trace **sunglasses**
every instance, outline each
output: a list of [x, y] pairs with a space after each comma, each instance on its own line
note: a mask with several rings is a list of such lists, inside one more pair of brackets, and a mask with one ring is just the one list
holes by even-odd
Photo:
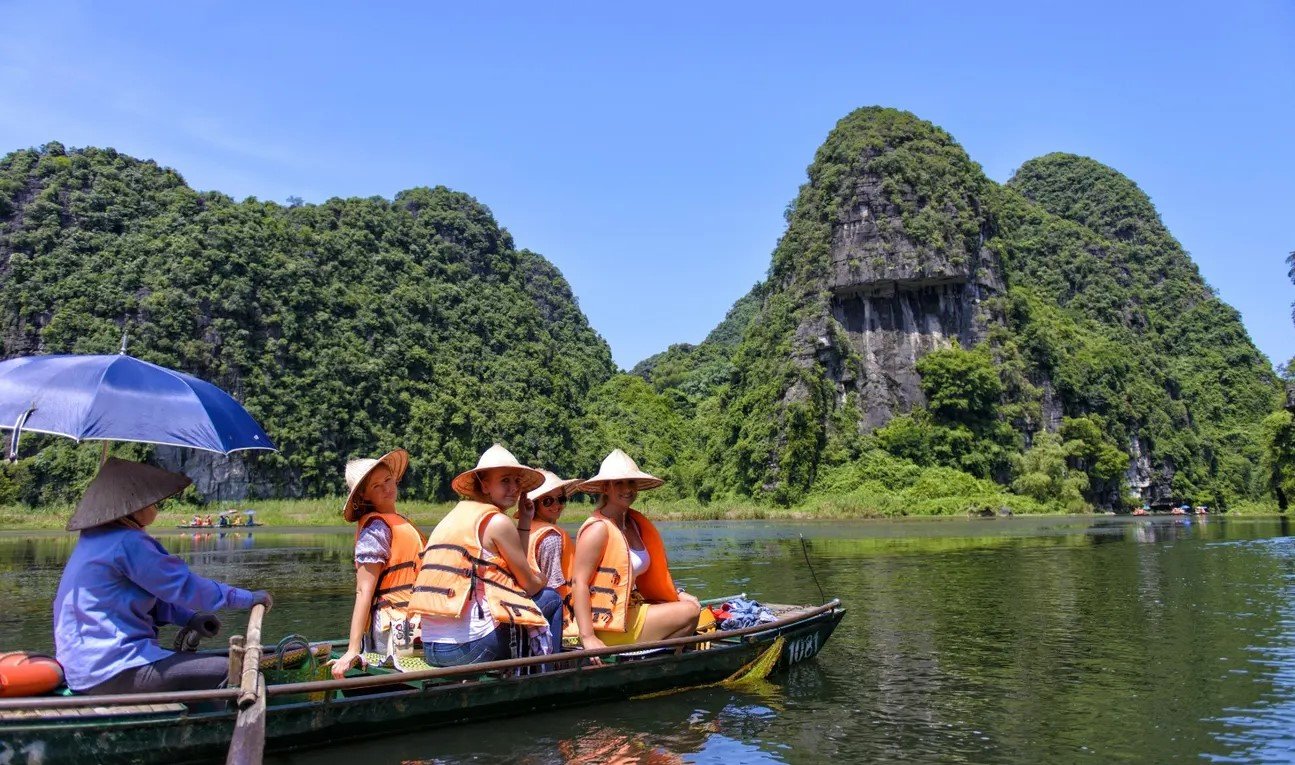
[[567, 503], [567, 499], [564, 495], [563, 497], [545, 497], [539, 500], [540, 506], [547, 508], [555, 505], [564, 505]]

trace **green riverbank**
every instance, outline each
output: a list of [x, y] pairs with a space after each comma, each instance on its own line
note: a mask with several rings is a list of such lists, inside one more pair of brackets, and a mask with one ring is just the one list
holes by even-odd
[[[801, 504], [790, 507], [767, 506], [737, 501], [702, 503], [691, 500], [656, 500], [646, 497], [636, 505], [655, 519], [676, 521], [777, 519], [781, 520], [902, 518], [907, 517], [963, 517], [992, 507], [976, 498], [951, 499], [936, 506], [917, 504], [903, 505], [898, 497], [885, 501], [861, 501], [849, 496], [837, 497], [814, 497]], [[188, 523], [195, 513], [215, 516], [220, 509], [236, 507], [256, 510], [256, 520], [270, 527], [333, 527], [345, 525], [340, 515], [341, 498], [258, 500], [235, 504], [210, 505], [205, 507], [174, 503], [164, 506], [154, 529], [165, 529]], [[2, 505], [0, 509], [0, 530], [62, 529], [73, 512], [73, 505], [57, 505], [35, 508], [19, 505]], [[400, 501], [399, 509], [421, 528], [430, 528], [455, 505], [451, 502]], [[1228, 515], [1277, 515], [1276, 503], [1252, 502], [1229, 508]], [[1015, 515], [1055, 515], [1076, 514], [1061, 508], [1052, 508], [1031, 503], [1029, 508], [1010, 508]], [[564, 522], [577, 522], [587, 517], [594, 507], [593, 503], [576, 501], [562, 516]]]

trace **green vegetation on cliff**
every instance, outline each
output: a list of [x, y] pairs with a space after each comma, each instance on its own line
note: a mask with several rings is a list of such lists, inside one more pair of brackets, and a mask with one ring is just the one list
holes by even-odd
[[[336, 494], [345, 458], [402, 444], [414, 455], [406, 492], [420, 499], [446, 499], [449, 479], [496, 439], [526, 460], [573, 475], [592, 471], [609, 448], [620, 445], [668, 482], [661, 501], [750, 508], [792, 506], [826, 514], [1073, 510], [1175, 498], [1225, 506], [1262, 499], [1270, 490], [1295, 491], [1295, 438], [1275, 374], [1247, 336], [1236, 312], [1217, 298], [1134, 182], [1092, 159], [1055, 153], [1025, 163], [1005, 186], [993, 183], [947, 132], [906, 112], [869, 106], [843, 117], [820, 148], [793, 203], [765, 279], [751, 290], [700, 345], [677, 344], [619, 375], [561, 275], [543, 257], [520, 248], [473, 198], [441, 187], [410, 189], [395, 196], [288, 206], [192, 191], [175, 171], [98, 148], [70, 151], [55, 143], [0, 159], [0, 350], [5, 357], [38, 352], [111, 352], [125, 329], [138, 356], [207, 377], [244, 400], [284, 451], [254, 462], [252, 491], [293, 497]], [[0, 501], [52, 502], [69, 497], [93, 467], [94, 454], [57, 442], [8, 469], [0, 481]]]
[[[1286, 398], [1284, 411], [1275, 412], [1263, 421], [1264, 451], [1262, 469], [1267, 484], [1282, 511], [1287, 509], [1291, 501], [1295, 499], [1295, 358], [1291, 358], [1281, 368]], [[1295, 285], [1295, 251], [1287, 256], [1288, 276]], [[1295, 302], [1292, 306], [1292, 322], [1295, 323]]]
[[1268, 360], [1252, 345], [1236, 311], [1216, 298], [1179, 244], [1165, 230], [1149, 199], [1131, 181], [1089, 158], [1054, 154], [1026, 163], [1009, 183], [998, 208], [1000, 237], [1016, 300], [1031, 305], [1011, 316], [1029, 319], [1009, 325], [1032, 366], [1053, 380], [1064, 411], [1102, 416], [1107, 435], [1127, 450], [1135, 438], [1152, 471], [1171, 472], [1167, 487], [1172, 495], [1220, 505], [1262, 495], [1260, 423], [1278, 404], [1278, 387]]
[[[207, 378], [239, 397], [272, 435], [282, 452], [257, 459], [253, 481], [264, 493], [315, 496], [338, 493], [344, 460], [401, 444], [414, 456], [406, 491], [423, 498], [448, 498], [448, 480], [497, 439], [539, 465], [571, 466], [587, 394], [614, 373], [609, 349], [583, 317], [565, 279], [546, 259], [515, 246], [487, 209], [467, 195], [439, 187], [404, 190], [394, 198], [342, 199], [293, 207], [191, 190], [175, 171], [104, 149], [70, 150], [51, 144], [0, 158], [0, 349], [6, 357], [34, 353], [115, 351], [124, 330], [134, 355]], [[9, 489], [25, 500], [49, 500], [49, 486], [74, 488], [78, 476], [58, 469], [48, 454], [72, 449], [57, 441], [13, 472], [22, 483]]]

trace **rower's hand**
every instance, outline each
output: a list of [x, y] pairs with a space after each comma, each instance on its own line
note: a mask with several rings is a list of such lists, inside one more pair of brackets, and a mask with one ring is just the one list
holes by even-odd
[[[581, 643], [582, 649], [589, 650], [605, 648], [606, 644], [598, 638], [593, 636], [589, 637], [581, 637]], [[601, 666], [603, 663], [601, 657], [590, 657], [586, 660], [593, 666]]]
[[202, 638], [208, 638], [215, 637], [218, 633], [221, 626], [221, 621], [214, 613], [206, 612], [197, 612], [190, 618], [185, 626], [193, 631]]
[[367, 667], [367, 663], [359, 651], [348, 651], [337, 659], [331, 662], [333, 679], [340, 680], [345, 677], [345, 673], [358, 661], [361, 668]]
[[258, 590], [253, 593], [253, 598], [252, 605], [263, 605], [267, 612], [271, 610], [273, 601], [271, 594], [267, 591], [263, 590]]

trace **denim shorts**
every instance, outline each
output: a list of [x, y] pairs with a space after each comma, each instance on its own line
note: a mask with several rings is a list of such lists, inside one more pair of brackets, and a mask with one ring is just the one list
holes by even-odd
[[461, 644], [439, 643], [424, 644], [425, 661], [430, 665], [443, 667], [458, 666], [511, 658], [508, 627], [500, 626], [492, 633], [479, 639]]

